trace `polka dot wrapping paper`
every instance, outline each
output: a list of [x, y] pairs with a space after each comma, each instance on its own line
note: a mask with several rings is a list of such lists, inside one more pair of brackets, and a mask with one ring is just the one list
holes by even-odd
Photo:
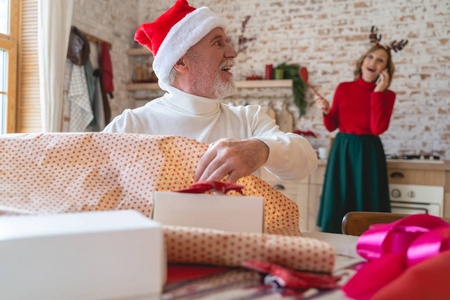
[[282, 265], [292, 269], [316, 272], [331, 272], [334, 266], [335, 258], [334, 248], [328, 243], [314, 239], [295, 236], [286, 236], [274, 234], [240, 233], [228, 232], [211, 229], [175, 226], [164, 226], [164, 232], [169, 262], [177, 263], [208, 264], [226, 266], [241, 266], [245, 260], [258, 260]]
[[[173, 136], [153, 136], [138, 134], [100, 133], [41, 133], [37, 134], [12, 134], [0, 136], [0, 215], [19, 214], [50, 214], [70, 212], [129, 209], [138, 211], [151, 218], [153, 203], [153, 190], [164, 191], [186, 189], [193, 183], [194, 173], [200, 157], [209, 146], [188, 138]], [[164, 226], [169, 262], [189, 262], [236, 266], [246, 259], [259, 258], [305, 270], [329, 272], [334, 267], [334, 249], [327, 243], [300, 237], [298, 206], [258, 177], [251, 175], [240, 179], [237, 183], [246, 186], [243, 190], [244, 195], [263, 197], [265, 202], [265, 234], [226, 233], [221, 231], [203, 230], [197, 228]], [[211, 239], [218, 244], [214, 255], [206, 253], [212, 249], [189, 239], [191, 235]]]

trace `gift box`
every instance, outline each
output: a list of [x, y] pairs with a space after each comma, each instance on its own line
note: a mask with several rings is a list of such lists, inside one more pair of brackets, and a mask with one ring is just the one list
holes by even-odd
[[90, 212], [32, 216], [5, 216], [0, 218], [0, 290], [2, 299], [101, 299], [141, 297], [159, 297], [166, 278], [166, 255], [164, 250], [163, 231], [159, 224], [134, 211], [125, 210], [123, 211]]
[[153, 215], [153, 220], [165, 225], [172, 225], [207, 228], [235, 232], [264, 233], [264, 201], [263, 197], [208, 194], [195, 194], [171, 192], [155, 191]]

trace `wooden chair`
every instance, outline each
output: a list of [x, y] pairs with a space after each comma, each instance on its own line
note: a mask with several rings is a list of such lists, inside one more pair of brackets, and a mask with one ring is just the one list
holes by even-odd
[[[406, 214], [402, 214], [381, 212], [361, 212], [353, 211], [355, 212], [350, 212], [345, 215], [342, 221], [342, 233], [346, 235], [350, 235], [359, 236], [363, 233], [368, 230], [370, 225], [375, 224], [383, 224], [390, 223], [410, 215]], [[450, 218], [441, 218], [444, 220], [450, 224]]]

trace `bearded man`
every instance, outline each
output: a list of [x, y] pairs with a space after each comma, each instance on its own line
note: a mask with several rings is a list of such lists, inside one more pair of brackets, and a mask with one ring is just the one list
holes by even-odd
[[158, 78], [159, 87], [168, 92], [162, 97], [151, 101], [144, 106], [133, 110], [126, 110], [106, 127], [104, 132], [138, 133], [156, 135], [174, 135], [188, 137], [211, 145], [200, 160], [194, 176], [194, 181], [213, 180], [221, 180], [226, 177], [227, 182], [236, 182], [239, 178], [253, 173], [263, 166], [281, 180], [292, 181], [300, 180], [309, 175], [317, 166], [317, 157], [308, 141], [299, 135], [280, 131], [274, 120], [264, 113], [259, 105], [235, 106], [222, 104], [220, 100], [233, 94], [236, 89], [231, 71], [237, 53], [230, 44], [230, 39], [225, 32], [226, 22], [211, 12], [207, 7], [195, 8], [190, 6], [186, 0], [178, 0], [174, 6], [153, 22], [141, 25], [135, 35], [135, 40], [148, 48], [154, 55], [153, 69]]

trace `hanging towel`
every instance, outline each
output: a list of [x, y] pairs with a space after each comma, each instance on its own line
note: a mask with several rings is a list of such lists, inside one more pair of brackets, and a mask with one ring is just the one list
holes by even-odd
[[[101, 93], [99, 93], [100, 86], [97, 84], [98, 78], [94, 74], [94, 70], [90, 59], [89, 58], [85, 66], [85, 72], [90, 101], [93, 113], [93, 118], [86, 131], [92, 132], [96, 132], [100, 131], [104, 128], [104, 117], [103, 104], [101, 98]], [[99, 122], [103, 124], [100, 128]]]
[[[101, 50], [99, 45], [93, 44], [92, 43], [91, 48], [90, 56], [88, 61], [91, 63], [93, 80], [95, 85], [95, 91], [93, 100], [92, 104], [94, 119], [91, 123], [87, 130], [87, 131], [91, 132], [95, 132], [102, 131], [106, 125], [105, 122], [105, 115], [104, 102], [102, 94], [102, 86], [99, 68], [100, 68], [99, 61], [99, 57]], [[88, 73], [88, 64], [85, 66]], [[107, 102], [107, 98], [104, 100]]]
[[100, 47], [99, 66], [99, 74], [101, 89], [102, 100], [103, 104], [104, 116], [105, 123], [108, 124], [111, 119], [111, 112], [107, 96], [108, 92], [111, 98], [113, 98], [112, 92], [114, 89], [113, 85], [113, 81], [112, 66], [110, 57], [108, 44], [105, 42], [103, 42]]
[[111, 60], [109, 51], [109, 47], [107, 43], [106, 42], [102, 42], [101, 47], [100, 61], [99, 62], [101, 67], [102, 73], [103, 82], [106, 94], [111, 93], [114, 91], [113, 80], [113, 73]]
[[92, 120], [93, 116], [92, 108], [87, 85], [84, 66], [73, 65], [69, 89], [68, 94], [70, 105], [70, 118], [69, 131], [74, 132], [84, 132]]
[[88, 90], [89, 96], [89, 98], [91, 102], [91, 106], [93, 106], [94, 102], [95, 90], [95, 83], [94, 70], [91, 63], [89, 57], [88, 59], [85, 66], [85, 73]]

